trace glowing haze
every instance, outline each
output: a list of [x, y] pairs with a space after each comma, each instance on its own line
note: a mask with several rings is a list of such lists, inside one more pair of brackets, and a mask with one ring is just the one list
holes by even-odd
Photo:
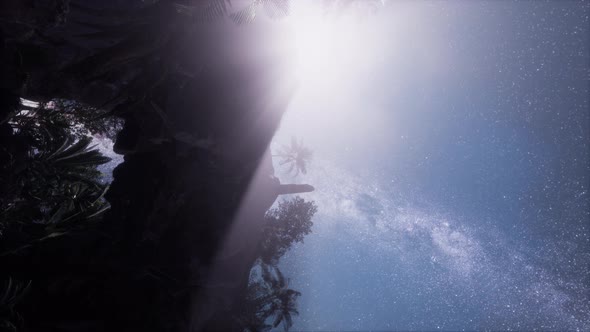
[[358, 83], [371, 80], [384, 58], [384, 42], [389, 49], [398, 37], [394, 34], [384, 35], [383, 21], [379, 15], [368, 17], [366, 13], [355, 9], [326, 11], [317, 1], [298, 1], [293, 3], [292, 11], [285, 23], [290, 33], [294, 49], [292, 69], [299, 83], [290, 107], [283, 121], [283, 132], [295, 132], [311, 144], [318, 140], [325, 141], [326, 137], [320, 133], [331, 132], [335, 140], [340, 134], [349, 136], [353, 132], [360, 129], [364, 130], [369, 129], [365, 112], [368, 104], [361, 99], [364, 85]]
[[284, 181], [314, 184], [316, 191], [304, 196], [318, 203], [313, 232], [281, 261], [281, 268], [291, 279], [291, 286], [302, 293], [294, 330], [316, 331], [337, 330], [571, 330], [590, 330], [589, 278], [590, 250], [589, 223], [590, 125], [588, 82], [590, 4], [572, 1], [439, 1], [393, 2], [377, 15], [366, 20], [347, 15], [326, 17], [308, 1], [296, 1], [290, 21], [298, 58], [294, 67], [300, 82], [270, 149], [274, 149], [296, 136], [315, 152], [307, 173], [292, 180], [276, 165], [277, 175]]
[[293, 3], [292, 13], [286, 22], [293, 30], [296, 53], [295, 72], [304, 85], [311, 85], [315, 88], [326, 89], [336, 89], [339, 81], [350, 79], [352, 74], [358, 74], [363, 65], [369, 63], [376, 49], [371, 38], [370, 24], [362, 18], [357, 11], [339, 11], [327, 12], [323, 10], [317, 2], [302, 1]]

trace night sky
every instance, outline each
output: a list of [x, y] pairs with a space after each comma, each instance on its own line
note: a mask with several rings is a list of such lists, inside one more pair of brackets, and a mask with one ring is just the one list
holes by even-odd
[[303, 80], [272, 146], [274, 150], [295, 135], [315, 151], [308, 174], [294, 179], [283, 173], [276, 174], [283, 180], [314, 184], [316, 191], [304, 197], [319, 203], [313, 233], [284, 257], [280, 266], [290, 278], [290, 287], [301, 291], [300, 313], [292, 330], [590, 330], [590, 120], [589, 97], [590, 73], [590, 2], [578, 1], [422, 1], [392, 3], [368, 23], [371, 27], [373, 52], [363, 58], [366, 62], [339, 76], [340, 85], [320, 89], [311, 81]]

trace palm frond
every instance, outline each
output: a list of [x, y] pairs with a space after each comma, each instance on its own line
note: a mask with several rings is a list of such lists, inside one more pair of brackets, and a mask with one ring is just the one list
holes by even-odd
[[230, 17], [235, 24], [242, 25], [251, 23], [256, 19], [257, 11], [260, 6], [260, 1], [254, 1], [243, 9], [237, 12], [230, 15]]
[[289, 15], [290, 11], [290, 0], [263, 0], [264, 10], [265, 8], [266, 13], [269, 17], [274, 19], [279, 18], [283, 18]]
[[52, 153], [44, 159], [49, 160], [50, 160], [54, 158], [56, 156], [64, 152], [72, 142], [74, 140], [70, 137], [66, 137], [63, 141], [62, 145]]
[[281, 314], [277, 314], [275, 318], [272, 325], [276, 328], [281, 322], [283, 320], [284, 316]]
[[174, 5], [178, 13], [192, 18], [195, 22], [210, 22], [223, 17], [227, 16], [229, 8], [231, 4], [231, 0], [211, 0], [207, 1], [202, 1], [197, 5], [188, 6], [190, 5], [174, 4]]
[[48, 156], [43, 160], [54, 162], [52, 163], [63, 165], [100, 165], [108, 162], [112, 159], [101, 155], [99, 151], [93, 148], [95, 146], [89, 146], [92, 140], [90, 137], [85, 137], [72, 144], [71, 143], [71, 138], [66, 138], [61, 146], [54, 152]]
[[14, 281], [10, 276], [7, 281], [6, 286], [3, 291], [2, 295], [0, 298], [0, 308], [12, 309], [13, 306], [20, 301], [20, 300], [26, 293], [29, 289], [32, 281], [29, 281], [25, 284], [18, 282]]
[[102, 214], [103, 213], [110, 209], [110, 205], [107, 205], [99, 210], [85, 217], [85, 219], [90, 219]]
[[277, 278], [276, 279], [276, 285], [281, 288], [286, 287], [287, 283], [286, 284], [286, 280], [282, 272], [277, 268], [274, 269]]
[[284, 320], [285, 330], [288, 330], [293, 324], [292, 320], [292, 316], [291, 314], [287, 314], [284, 316]]

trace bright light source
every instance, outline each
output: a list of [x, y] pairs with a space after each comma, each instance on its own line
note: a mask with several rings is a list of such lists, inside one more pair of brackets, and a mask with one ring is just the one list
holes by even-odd
[[304, 138], [313, 145], [315, 140], [326, 143], [326, 133], [330, 133], [328, 139], [337, 139], [375, 129], [372, 122], [374, 117], [366, 116], [367, 112], [375, 107], [367, 101], [365, 89], [368, 83], [382, 76], [379, 72], [385, 46], [389, 47], [395, 38], [390, 32], [386, 34], [383, 30], [383, 17], [347, 7], [343, 10], [336, 9], [325, 11], [318, 0], [301, 0], [293, 3], [292, 12], [286, 21], [294, 50], [292, 69], [299, 82], [296, 93], [281, 124], [281, 130], [287, 141], [293, 135]]
[[359, 74], [375, 49], [372, 44], [372, 39], [367, 22], [360, 19], [358, 13], [352, 12], [325, 13], [320, 6], [309, 1], [294, 2], [292, 13], [288, 19], [288, 23], [293, 31], [295, 48], [295, 73], [303, 85], [311, 85], [315, 88], [322, 87], [329, 87], [334, 88], [340, 81], [353, 79], [353, 75]]

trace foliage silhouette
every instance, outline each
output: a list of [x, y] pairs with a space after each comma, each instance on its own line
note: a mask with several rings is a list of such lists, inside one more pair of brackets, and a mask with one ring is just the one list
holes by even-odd
[[294, 137], [292, 137], [290, 144], [282, 147], [279, 151], [275, 156], [281, 159], [279, 163], [281, 165], [288, 165], [288, 169], [287, 172], [295, 175], [296, 176], [300, 174], [300, 173], [305, 174], [307, 173], [307, 166], [311, 159], [313, 155], [312, 151], [308, 147], [304, 146], [301, 140], [299, 141]]
[[[8, 120], [13, 132], [8, 145], [3, 147], [5, 156], [0, 179], [2, 186], [0, 193], [0, 228], [4, 236], [1, 248], [4, 253], [29, 247], [37, 241], [61, 235], [79, 226], [79, 222], [93, 220], [108, 208], [108, 204], [103, 198], [108, 186], [100, 182], [101, 174], [95, 167], [111, 160], [91, 146], [92, 138], [83, 135], [80, 129], [72, 130], [73, 124], [78, 122], [69, 118], [58, 110], [44, 107], [20, 112]], [[25, 236], [14, 236], [14, 233], [29, 233]]]
[[277, 208], [269, 210], [265, 216], [265, 227], [263, 231], [263, 237], [260, 247], [260, 257], [264, 263], [271, 265], [277, 265], [279, 260], [293, 244], [303, 242], [304, 237], [311, 232], [311, 228], [313, 224], [312, 219], [313, 215], [317, 212], [317, 205], [312, 201], [306, 201], [297, 195], [294, 199], [280, 201]]
[[273, 265], [272, 272], [268, 265], [262, 263], [262, 278], [266, 284], [270, 285], [271, 293], [271, 303], [268, 309], [268, 313], [274, 318], [272, 326], [277, 327], [282, 321], [285, 329], [288, 330], [292, 325], [292, 314], [298, 315], [299, 313], [296, 308], [296, 300], [302, 294], [299, 292], [288, 288], [288, 281], [277, 267]]
[[236, 319], [244, 331], [265, 331], [282, 324], [285, 331], [289, 330], [293, 323], [292, 319], [294, 315], [298, 315], [297, 304], [297, 300], [301, 293], [288, 287], [289, 281], [284, 276], [277, 266], [270, 265], [259, 261], [255, 267], [259, 272], [258, 276], [249, 284], [242, 306], [243, 310], [237, 315]]
[[[280, 102], [271, 114], [259, 111], [253, 102], [216, 115], [217, 107], [241, 92], [244, 75], [257, 83], [267, 70], [251, 71], [249, 60], [237, 66], [221, 59], [218, 67], [206, 69], [195, 57], [218, 39], [194, 41], [203, 23], [225, 18], [238, 24], [251, 23], [263, 10], [270, 18], [282, 18], [290, 11], [288, 0], [253, 0], [254, 8], [232, 8], [228, 0], [105, 2], [71, 0], [67, 1], [26, 2], [10, 1], [3, 7], [16, 10], [0, 13], [0, 101], [0, 135], [2, 142], [0, 149], [0, 265], [7, 267], [1, 277], [33, 281], [28, 295], [14, 307], [22, 312], [32, 330], [104, 330], [187, 331], [192, 300], [203, 288], [203, 278], [253, 176], [260, 156], [264, 153], [280, 119]], [[311, 229], [310, 219], [317, 208], [299, 203], [309, 211], [300, 215], [272, 211], [268, 216], [267, 241], [260, 245], [260, 254], [268, 262], [264, 278], [246, 289], [257, 311], [242, 321], [253, 330], [291, 325], [299, 292], [290, 289], [275, 264], [293, 243], [300, 242]], [[170, 101], [185, 95], [194, 98], [192, 120], [201, 124], [203, 118], [220, 118], [219, 132], [239, 133], [226, 137], [226, 145], [244, 147], [240, 154], [219, 157], [195, 144], [188, 146], [177, 139], [188, 132], [191, 141], [207, 139], [189, 120], [182, 131], [172, 126], [184, 122], [174, 117], [175, 107]], [[125, 160], [114, 172], [114, 179], [108, 193], [95, 166], [108, 160], [91, 147], [86, 131], [112, 138], [122, 123], [114, 115], [125, 118], [124, 135], [118, 135], [117, 145], [129, 138], [131, 148], [123, 149]], [[289, 163], [297, 173], [305, 173], [310, 153], [294, 150]], [[19, 97], [50, 102], [22, 111], [18, 106]], [[311, 186], [283, 186], [283, 192], [310, 191]], [[213, 80], [219, 80], [220, 95], [210, 95], [208, 87]], [[253, 64], [265, 70], [275, 65], [267, 58]], [[108, 203], [102, 197], [107, 197], [113, 207], [101, 220]], [[209, 99], [197, 99], [192, 92], [201, 93]], [[163, 143], [148, 146], [154, 138]], [[58, 299], [65, 305], [53, 306]], [[219, 144], [215, 136], [209, 141]]]
[[253, 274], [245, 292], [241, 310], [235, 316], [236, 322], [246, 331], [265, 331], [282, 324], [286, 331], [293, 325], [292, 316], [298, 314], [297, 307], [297, 298], [302, 294], [288, 287], [288, 281], [278, 267], [279, 260], [295, 243], [302, 242], [305, 236], [311, 232], [312, 218], [318, 209], [314, 201], [306, 201], [298, 196], [291, 199], [280, 201], [278, 207], [268, 211], [265, 217], [265, 225], [259, 250], [259, 257], [252, 268]]

